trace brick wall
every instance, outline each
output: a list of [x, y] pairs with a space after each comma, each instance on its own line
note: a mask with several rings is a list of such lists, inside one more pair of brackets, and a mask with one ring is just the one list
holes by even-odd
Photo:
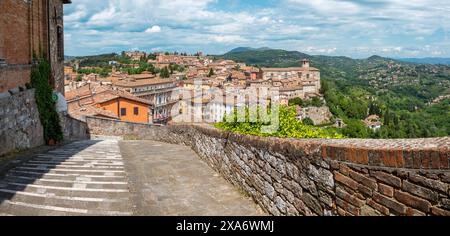
[[230, 182], [249, 193], [257, 203], [270, 214], [277, 215], [443, 215], [450, 216], [450, 188], [449, 153], [450, 138], [399, 140], [332, 140], [314, 139], [304, 140], [269, 138], [264, 138], [234, 134], [217, 130], [210, 127], [184, 125], [161, 127], [129, 123], [90, 117], [87, 121], [90, 132], [95, 135], [130, 135], [141, 138], [190, 146], [201, 158]]
[[[56, 29], [57, 25], [63, 27], [63, 22], [62, 18], [55, 17], [55, 11], [57, 16], [63, 17], [63, 0], [35, 0], [31, 1], [15, 0], [1, 0], [0, 5], [0, 59], [4, 59], [7, 65], [0, 67], [0, 93], [4, 92], [19, 86], [24, 86], [29, 80], [29, 67], [28, 72], [24, 73], [23, 69], [17, 69], [18, 66], [30, 66], [31, 64], [33, 53], [40, 54], [41, 52], [48, 56], [52, 66], [52, 78], [50, 78], [50, 82], [57, 91], [64, 93], [64, 89], [63, 60], [58, 59], [58, 45]], [[47, 2], [52, 10], [50, 15], [48, 13]], [[49, 16], [50, 18], [50, 30], [48, 26]], [[48, 44], [50, 39], [50, 49]], [[8, 66], [9, 70], [4, 69]]]

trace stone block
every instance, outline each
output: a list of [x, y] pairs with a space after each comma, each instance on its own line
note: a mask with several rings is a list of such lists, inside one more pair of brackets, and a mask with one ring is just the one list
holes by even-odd
[[373, 200], [385, 207], [389, 209], [397, 214], [401, 215], [405, 215], [407, 207], [403, 204], [398, 202], [395, 200], [391, 198], [387, 197], [375, 192], [373, 196]]
[[439, 195], [435, 192], [429, 189], [413, 184], [407, 181], [403, 181], [402, 191], [403, 190], [404, 191], [420, 197], [424, 198], [433, 202], [437, 202], [439, 199]]
[[428, 213], [429, 212], [431, 207], [431, 203], [423, 199], [414, 196], [405, 192], [399, 191], [400, 190], [395, 190], [394, 197], [400, 202], [419, 210], [423, 212]]
[[391, 174], [385, 172], [379, 171], [371, 171], [370, 175], [376, 178], [376, 179], [389, 185], [394, 187], [401, 188], [401, 179]]

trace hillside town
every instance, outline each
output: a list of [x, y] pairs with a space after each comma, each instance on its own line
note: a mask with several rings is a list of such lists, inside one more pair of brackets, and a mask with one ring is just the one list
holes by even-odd
[[[258, 216], [450, 216], [450, 108], [449, 90], [450, 66], [404, 64], [388, 58], [353, 59], [342, 57], [315, 56], [282, 50], [239, 48], [222, 55], [213, 56], [196, 53], [126, 51], [92, 56], [72, 57], [74, 42], [85, 48], [89, 40], [72, 41], [71, 26], [86, 34], [112, 36], [103, 32], [117, 32], [122, 26], [116, 19], [124, 19], [132, 24], [142, 21], [142, 13], [126, 14], [125, 9], [148, 4], [158, 12], [165, 9], [151, 1], [109, 1], [109, 9], [104, 8], [107, 1], [73, 1], [75, 11], [65, 15], [65, 8], [71, 9], [72, 0], [0, 0], [0, 218], [14, 216], [176, 216], [169, 219], [141, 221], [146, 231], [209, 233], [220, 232], [291, 232], [280, 218], [254, 218]], [[109, 18], [115, 26], [106, 31], [82, 28], [92, 24], [83, 19], [86, 10], [93, 8], [98, 12], [89, 19]], [[197, 224], [184, 216], [232, 216], [220, 223], [205, 217]], [[114, 49], [96, 38], [91, 55], [104, 50], [123, 50], [122, 46]], [[24, 222], [22, 228], [37, 229], [29, 224], [37, 221], [40, 229], [53, 229], [55, 221], [49, 221], [49, 227], [41, 220]], [[118, 231], [120, 224], [100, 226], [87, 218], [86, 226]], [[155, 25], [145, 31], [146, 36], [166, 30], [166, 26]], [[65, 227], [88, 232], [81, 221]], [[186, 12], [202, 15], [208, 12], [179, 8]], [[298, 222], [289, 220], [295, 230], [302, 228]], [[167, 7], [172, 13], [180, 11], [172, 5], [173, 0]], [[128, 45], [145, 47], [132, 40], [134, 31]], [[280, 7], [293, 9], [286, 0]], [[333, 16], [332, 21], [340, 22], [339, 16]], [[395, 225], [403, 231], [409, 226]], [[251, 217], [234, 219], [233, 215]], [[388, 30], [376, 28], [385, 35]], [[444, 228], [438, 225], [424, 229]], [[140, 16], [134, 23], [132, 15]]]
[[[278, 102], [282, 105], [288, 105], [290, 99], [296, 98], [309, 99], [320, 96], [320, 71], [310, 65], [309, 60], [305, 59], [299, 62], [298, 67], [282, 68], [259, 68], [230, 60], [216, 59], [204, 55], [200, 52], [192, 55], [173, 53], [156, 53], [152, 59], [147, 53], [138, 51], [122, 52], [125, 63], [114, 61], [107, 62], [112, 71], [102, 73], [105, 68], [85, 67], [80, 66], [80, 61], [72, 61], [65, 66], [65, 95], [68, 105], [69, 113], [78, 119], [82, 120], [87, 116], [95, 116], [132, 122], [156, 124], [166, 124], [184, 114], [190, 114], [198, 102], [202, 107], [203, 118], [201, 122], [213, 123], [222, 121], [225, 114], [231, 112], [235, 107], [249, 105], [244, 102], [233, 101], [215, 102], [218, 95], [236, 97], [242, 95], [244, 90], [266, 88], [270, 91], [278, 91]], [[200, 95], [194, 95], [194, 91], [201, 91]], [[130, 73], [133, 69], [138, 70], [138, 73]]]

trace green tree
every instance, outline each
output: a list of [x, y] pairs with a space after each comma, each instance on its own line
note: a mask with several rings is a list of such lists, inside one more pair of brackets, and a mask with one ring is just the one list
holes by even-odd
[[167, 66], [163, 68], [160, 72], [160, 77], [163, 78], [170, 78], [170, 73], [168, 68]]
[[308, 117], [307, 117], [302, 120], [302, 121], [304, 125], [307, 125], [314, 126], [314, 123], [312, 119]]
[[210, 77], [211, 77], [215, 74], [213, 69], [211, 67], [210, 70], [207, 76]]
[[289, 106], [303, 106], [303, 104], [304, 104], [302, 99], [298, 97], [294, 98], [289, 100]]

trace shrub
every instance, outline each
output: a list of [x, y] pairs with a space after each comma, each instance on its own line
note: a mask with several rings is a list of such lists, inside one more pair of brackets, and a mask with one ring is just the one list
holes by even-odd
[[44, 138], [47, 143], [52, 139], [57, 142], [63, 141], [63, 136], [62, 129], [59, 122], [59, 117], [53, 99], [53, 92], [52, 88], [49, 83], [49, 80], [51, 76], [51, 68], [49, 62], [43, 58], [39, 58], [37, 67], [32, 70], [31, 75], [31, 85], [35, 90], [35, 95], [36, 101], [38, 108], [40, 119], [44, 129]]
[[296, 119], [296, 114], [295, 107], [289, 107], [281, 106], [279, 113], [279, 128], [276, 132], [272, 133], [261, 133], [262, 127], [270, 124], [259, 121], [257, 122], [249, 122], [249, 113], [247, 108], [246, 115], [246, 122], [237, 122], [236, 113], [227, 115], [234, 115], [234, 122], [222, 122], [215, 124], [215, 127], [221, 129], [237, 133], [260, 136], [269, 136], [285, 138], [344, 138], [344, 136], [332, 129], [325, 129], [311, 126], [303, 124], [303, 122]]

